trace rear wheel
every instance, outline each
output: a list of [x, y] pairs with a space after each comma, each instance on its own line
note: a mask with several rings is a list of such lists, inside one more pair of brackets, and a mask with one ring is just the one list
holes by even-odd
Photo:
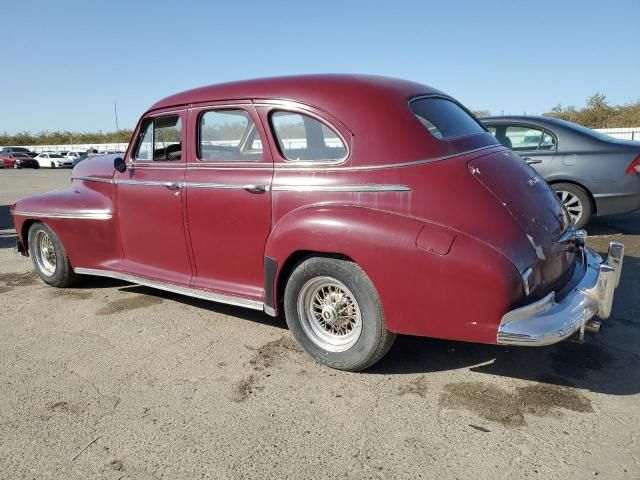
[[28, 237], [29, 252], [36, 271], [45, 283], [57, 287], [67, 287], [76, 281], [78, 277], [71, 267], [65, 250], [56, 234], [47, 226], [41, 223], [35, 223], [30, 227]]
[[358, 371], [367, 368], [377, 362], [386, 354], [395, 339], [395, 335], [387, 330], [382, 309], [378, 295], [371, 281], [366, 274], [357, 264], [344, 260], [320, 257], [314, 257], [301, 262], [292, 273], [286, 285], [284, 302], [286, 321], [294, 337], [307, 353], [316, 360], [333, 368], [350, 371]]
[[592, 205], [588, 194], [584, 189], [573, 184], [565, 183], [559, 183], [551, 185], [569, 214], [572, 221], [576, 228], [582, 228], [587, 225], [592, 214]]

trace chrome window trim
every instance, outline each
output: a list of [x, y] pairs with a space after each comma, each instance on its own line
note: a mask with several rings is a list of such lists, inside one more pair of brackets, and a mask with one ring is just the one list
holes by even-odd
[[[253, 127], [257, 132], [262, 144], [263, 141], [258, 126], [247, 107], [256, 107], [252, 103], [246, 103], [243, 107], [235, 106], [219, 105], [204, 107], [198, 110], [206, 110], [197, 112], [195, 122], [196, 126], [195, 161], [188, 161], [192, 164], [202, 165], [211, 164], [215, 165], [222, 164], [233, 164], [234, 160], [207, 160], [201, 158], [200, 153], [202, 147], [201, 142], [201, 126], [200, 122], [202, 117], [208, 113], [220, 110], [232, 110], [244, 112], [252, 123]], [[240, 160], [236, 163], [255, 164], [264, 163], [268, 158], [265, 154], [264, 145], [259, 159], [253, 160]], [[260, 121], [259, 116], [254, 108], [253, 111]]]
[[[267, 113], [267, 118], [269, 125], [269, 129], [273, 140], [275, 140], [275, 145], [280, 156], [286, 164], [308, 166], [339, 165], [346, 163], [349, 158], [351, 153], [349, 144], [339, 130], [330, 122], [327, 119], [320, 116], [303, 108], [294, 106], [297, 105], [293, 102], [290, 104], [276, 104], [268, 105], [273, 108]], [[280, 149], [280, 144], [272, 120], [272, 115], [278, 112], [291, 113], [308, 116], [315, 119], [326, 126], [337, 135], [345, 147], [346, 153], [343, 158], [335, 160], [324, 159], [315, 161], [311, 160], [289, 160]]]
[[12, 211], [11, 215], [18, 216], [40, 218], [49, 218], [72, 219], [106, 220], [112, 219], [112, 212], [105, 210], [103, 211], [91, 211], [68, 213], [42, 212], [24, 211]]
[[118, 279], [123, 281], [183, 295], [221, 303], [248, 308], [255, 310], [264, 310], [264, 306], [263, 302], [241, 297], [186, 287], [169, 283], [161, 282], [120, 272], [109, 270], [75, 267], [74, 272], [79, 274], [99, 276]]

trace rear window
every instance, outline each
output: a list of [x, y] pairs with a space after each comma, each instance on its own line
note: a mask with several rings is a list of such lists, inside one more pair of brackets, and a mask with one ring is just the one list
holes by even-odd
[[410, 102], [409, 106], [414, 115], [433, 136], [439, 139], [445, 139], [476, 134], [485, 132], [484, 128], [469, 114], [462, 108], [454, 102], [443, 98], [433, 97], [420, 98]]

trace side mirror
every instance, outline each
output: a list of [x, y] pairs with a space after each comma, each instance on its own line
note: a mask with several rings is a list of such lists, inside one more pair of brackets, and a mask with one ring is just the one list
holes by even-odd
[[121, 157], [116, 157], [114, 160], [114, 166], [115, 170], [121, 173], [126, 172], [127, 168], [125, 160]]

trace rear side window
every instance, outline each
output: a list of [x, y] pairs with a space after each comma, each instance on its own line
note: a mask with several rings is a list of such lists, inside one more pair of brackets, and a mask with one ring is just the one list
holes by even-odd
[[298, 113], [279, 111], [271, 114], [271, 122], [281, 153], [287, 160], [296, 161], [338, 161], [347, 157], [347, 148], [340, 136], [324, 123], [310, 116]]
[[522, 126], [507, 126], [505, 132], [505, 137], [509, 140], [510, 146], [514, 151], [523, 150], [550, 150], [555, 149], [555, 138], [546, 132], [545, 131], [534, 128]]
[[428, 131], [435, 137], [439, 139], [445, 139], [476, 134], [485, 132], [484, 128], [469, 114], [462, 108], [454, 102], [443, 98], [433, 97], [427, 98], [420, 98], [409, 103], [412, 112]]
[[262, 158], [262, 143], [255, 124], [249, 114], [242, 110], [216, 110], [204, 112], [200, 117], [199, 129], [199, 159], [209, 161], [256, 161]]

